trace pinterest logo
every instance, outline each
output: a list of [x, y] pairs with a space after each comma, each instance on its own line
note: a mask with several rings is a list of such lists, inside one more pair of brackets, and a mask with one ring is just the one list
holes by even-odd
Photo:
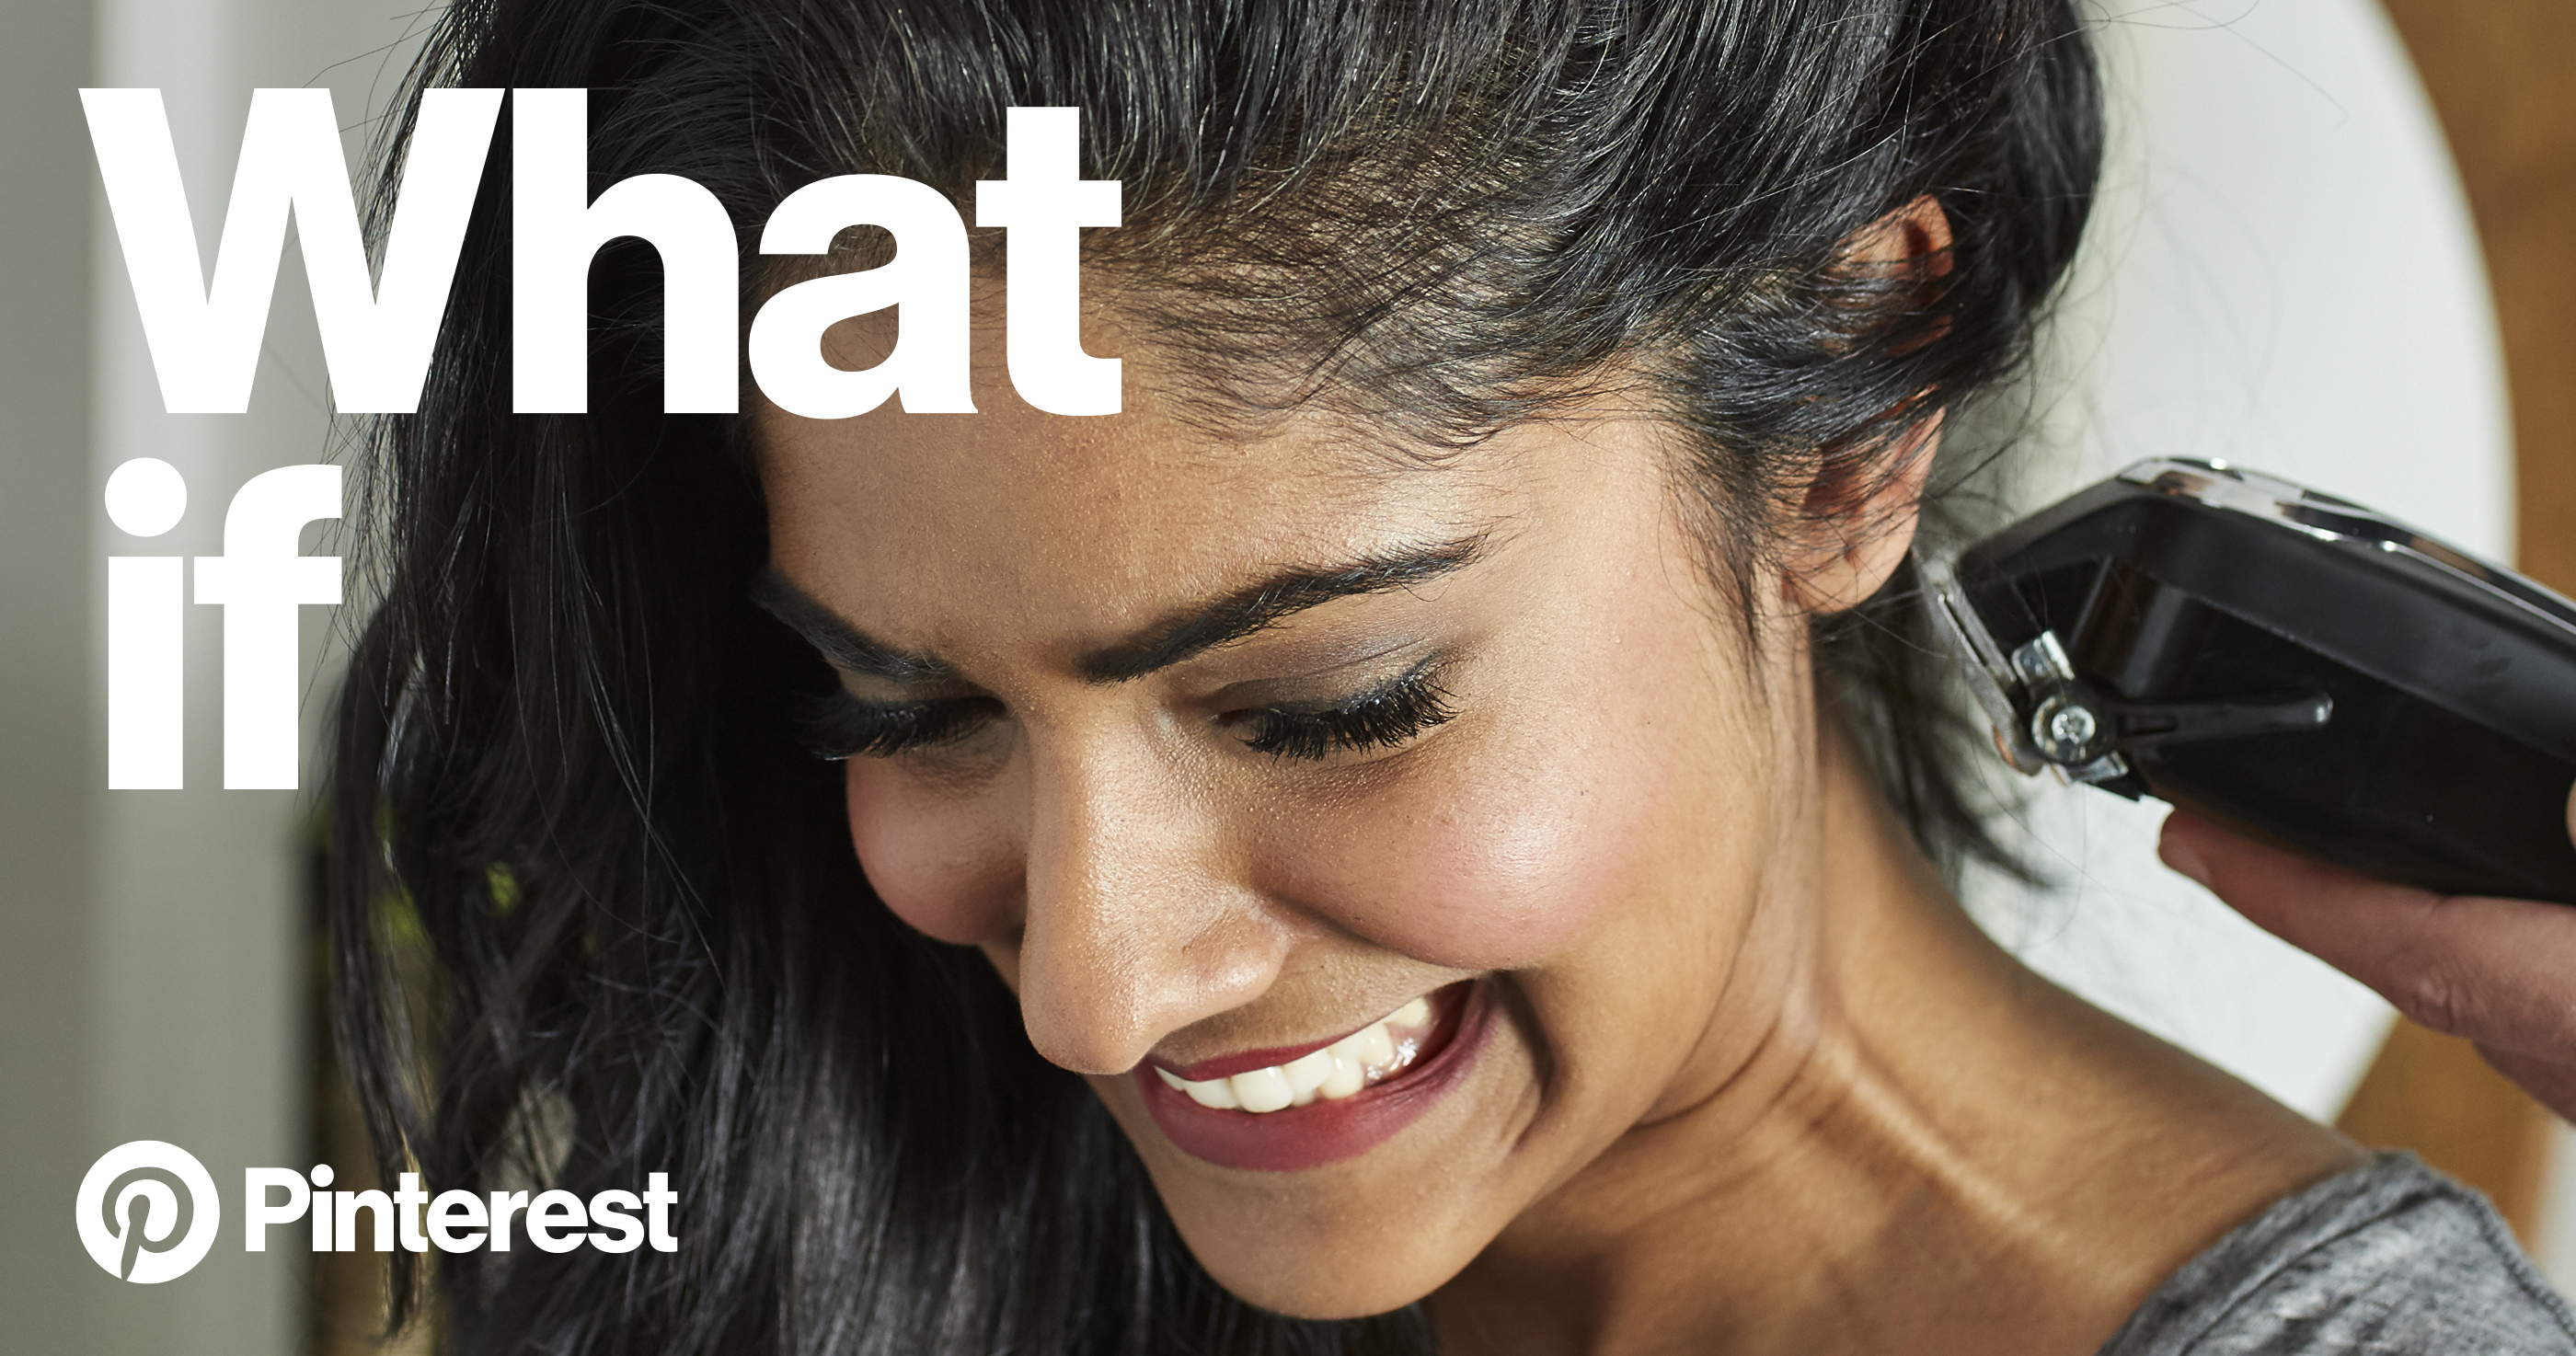
[[137, 1140], [118, 1146], [99, 1158], [83, 1179], [76, 1200], [78, 1234], [92, 1258], [111, 1274], [138, 1284], [160, 1283], [184, 1275], [206, 1256], [220, 1226], [221, 1207], [213, 1180], [197, 1158], [175, 1145], [157, 1140]]
[[[312, 1252], [353, 1252], [371, 1237], [373, 1251], [511, 1252], [515, 1242], [551, 1254], [588, 1247], [607, 1254], [679, 1250], [674, 1214], [682, 1199], [664, 1172], [646, 1173], [642, 1191], [611, 1187], [583, 1196], [567, 1189], [431, 1191], [418, 1172], [399, 1172], [397, 1189], [332, 1190], [336, 1169], [321, 1163], [309, 1170], [255, 1166], [243, 1169], [242, 1232], [244, 1252], [268, 1252], [271, 1226], [308, 1221]], [[224, 1216], [213, 1180], [198, 1159], [173, 1143], [140, 1139], [119, 1146], [100, 1157], [83, 1178], [75, 1201], [80, 1241], [102, 1269], [132, 1283], [153, 1284], [182, 1277], [206, 1258]]]

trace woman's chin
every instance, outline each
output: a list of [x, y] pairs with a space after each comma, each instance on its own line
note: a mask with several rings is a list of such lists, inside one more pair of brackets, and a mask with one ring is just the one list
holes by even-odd
[[1092, 1080], [1142, 1156], [1178, 1232], [1208, 1274], [1232, 1294], [1261, 1308], [1303, 1319], [1345, 1319], [1384, 1313], [1423, 1299], [1466, 1266], [1509, 1220], [1513, 1156], [1534, 1106], [1531, 1060], [1521, 1035], [1486, 981], [1461, 985], [1426, 1058], [1407, 1075], [1338, 1103], [1321, 1101], [1263, 1115], [1198, 1107], [1152, 1076]]
[[1261, 1212], [1284, 1222], [1250, 1227], [1214, 1200], [1172, 1210], [1177, 1230], [1197, 1261], [1216, 1283], [1241, 1300], [1262, 1309], [1302, 1320], [1345, 1320], [1388, 1313], [1427, 1298], [1466, 1268], [1499, 1232], [1501, 1221], [1488, 1221], [1471, 1200], [1445, 1187], [1422, 1198], [1419, 1208], [1389, 1209], [1381, 1195], [1351, 1196], [1331, 1203], [1331, 1209]]
[[1271, 1256], [1213, 1257], [1192, 1241], [1192, 1252], [1218, 1284], [1249, 1305], [1293, 1318], [1313, 1320], [1355, 1319], [1391, 1312], [1425, 1298], [1459, 1268], [1428, 1275], [1422, 1258], [1406, 1247], [1305, 1248], [1275, 1251]]
[[1177, 1231], [1203, 1269], [1223, 1288], [1256, 1307], [1301, 1319], [1348, 1319], [1389, 1312], [1422, 1299], [1466, 1266], [1501, 1227], [1486, 1228], [1468, 1178], [1427, 1185], [1404, 1180], [1412, 1173], [1368, 1173], [1360, 1161], [1306, 1174], [1283, 1174], [1265, 1187], [1220, 1191], [1198, 1181], [1165, 1184], [1165, 1173], [1156, 1173], [1157, 1187]]

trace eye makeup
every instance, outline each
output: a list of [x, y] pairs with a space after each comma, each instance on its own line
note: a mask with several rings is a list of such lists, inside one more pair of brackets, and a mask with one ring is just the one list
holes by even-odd
[[[1236, 730], [1246, 748], [1281, 758], [1316, 762], [1340, 753], [1364, 753], [1394, 748], [1453, 718], [1457, 711], [1439, 680], [1444, 657], [1434, 654], [1356, 694], [1323, 701], [1276, 704], [1227, 712], [1218, 721]], [[803, 722], [807, 744], [816, 757], [835, 762], [857, 757], [890, 757], [957, 744], [975, 735], [1004, 714], [1002, 703], [984, 694], [897, 700], [863, 698], [844, 689], [816, 701]]]
[[1357, 695], [1329, 703], [1274, 706], [1249, 710], [1234, 716], [1253, 730], [1247, 746], [1285, 759], [1320, 760], [1339, 752], [1366, 752], [1399, 746], [1456, 716], [1449, 694], [1439, 685], [1441, 656], [1426, 657], [1409, 669]]
[[843, 690], [817, 700], [803, 719], [805, 738], [814, 756], [832, 762], [857, 757], [886, 757], [955, 744], [977, 733], [1003, 712], [1000, 702], [985, 696], [886, 701], [864, 699]]

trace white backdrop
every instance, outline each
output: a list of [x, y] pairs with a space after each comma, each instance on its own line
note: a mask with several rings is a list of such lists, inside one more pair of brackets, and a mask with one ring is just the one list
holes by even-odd
[[[2511, 456], [2501, 361], [2475, 233], [2440, 131], [2393, 29], [2368, 0], [2206, 0], [2105, 6], [2100, 38], [2112, 91], [2113, 154], [2097, 222], [2048, 360], [2049, 410], [2027, 499], [2040, 504], [2148, 455], [2213, 456], [2279, 474], [2396, 514], [2489, 558], [2511, 559]], [[2260, 932], [2154, 858], [2163, 805], [2041, 783], [2027, 826], [2063, 885], [2037, 894], [1988, 883], [1971, 897], [1988, 926], [2040, 969], [2115, 1012], [2228, 1068], [2310, 1115], [2331, 1120], [2372, 1056], [2391, 1014], [2377, 996]]]

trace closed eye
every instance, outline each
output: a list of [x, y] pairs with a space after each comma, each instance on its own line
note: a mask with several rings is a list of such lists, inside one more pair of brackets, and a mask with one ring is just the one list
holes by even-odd
[[1397, 747], [1456, 716], [1448, 694], [1439, 684], [1436, 656], [1367, 692], [1321, 707], [1273, 707], [1242, 712], [1237, 718], [1251, 727], [1250, 748], [1284, 758], [1320, 760], [1339, 752], [1362, 752]]
[[1001, 703], [985, 695], [905, 701], [871, 701], [841, 691], [818, 700], [804, 721], [807, 745], [817, 757], [834, 762], [856, 757], [883, 757], [956, 743], [980, 731], [1003, 713]]
[[[1456, 716], [1448, 693], [1439, 685], [1439, 659], [1433, 656], [1370, 690], [1329, 704], [1257, 708], [1234, 713], [1228, 721], [1248, 729], [1247, 747], [1278, 757], [1314, 761], [1347, 752], [1361, 753], [1398, 747]], [[856, 757], [886, 758], [960, 743], [983, 730], [1005, 713], [1000, 701], [979, 695], [893, 701], [864, 699], [842, 690], [816, 700], [802, 721], [807, 745], [816, 757], [837, 762]]]

